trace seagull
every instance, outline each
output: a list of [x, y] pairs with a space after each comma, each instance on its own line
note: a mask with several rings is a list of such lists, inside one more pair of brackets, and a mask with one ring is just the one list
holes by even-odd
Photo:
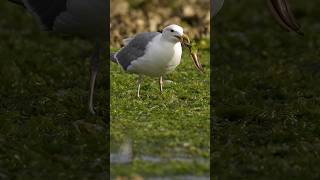
[[[119, 64], [124, 71], [129, 73], [133, 73], [138, 75], [138, 85], [137, 96], [140, 97], [140, 88], [143, 75], [154, 77], [159, 77], [159, 83], [161, 93], [163, 90], [163, 76], [171, 72], [179, 65], [181, 60], [182, 50], [181, 42], [189, 41], [189, 39], [183, 32], [183, 28], [177, 25], [173, 24], [166, 27], [160, 32], [145, 32], [139, 33], [133, 37], [128, 38], [123, 40], [124, 47], [122, 47], [119, 51], [110, 54], [110, 60]], [[202, 69], [201, 65], [197, 58], [193, 58], [195, 66], [200, 70]]]
[[[292, 13], [288, 0], [266, 0], [272, 15], [281, 27], [288, 31], [292, 31], [297, 33], [300, 35], [304, 35], [301, 31], [301, 26], [297, 23], [293, 13]], [[212, 6], [211, 17], [215, 17], [222, 7], [224, 3], [224, 0], [211, 0], [211, 8]]]
[[67, 34], [85, 37], [95, 45], [95, 49], [91, 57], [90, 64], [90, 79], [89, 102], [88, 101], [89, 111], [93, 114], [95, 114], [93, 103], [95, 80], [98, 72], [101, 52], [106, 46], [108, 34], [108, 24], [107, 20], [108, 14], [108, 0], [8, 0], [12, 2], [20, 5], [27, 9], [37, 21], [42, 30], [49, 31], [54, 33]]

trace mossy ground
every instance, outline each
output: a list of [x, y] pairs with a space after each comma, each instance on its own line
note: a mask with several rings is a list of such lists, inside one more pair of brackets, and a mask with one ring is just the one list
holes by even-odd
[[[98, 115], [94, 116], [88, 113], [87, 103], [89, 74], [89, 57], [92, 50], [90, 43], [80, 39], [58, 37], [48, 33], [40, 32], [39, 28], [29, 14], [19, 7], [6, 1], [0, 1], [0, 10], [0, 89], [0, 179], [105, 179], [107, 175], [108, 144], [106, 140], [108, 131], [103, 119], [106, 113], [106, 80], [101, 73], [97, 79], [96, 99], [95, 99]], [[106, 60], [102, 65], [101, 72], [106, 71]]]
[[[113, 177], [120, 176], [127, 176], [140, 175], [146, 177], [195, 175], [196, 176], [209, 176], [209, 164], [210, 110], [209, 101], [210, 97], [209, 90], [210, 85], [209, 80], [210, 73], [209, 66], [209, 49], [204, 49], [200, 51], [200, 59], [205, 68], [205, 73], [201, 73], [196, 70], [188, 53], [186, 48], [181, 63], [173, 73], [163, 77], [174, 82], [164, 84], [164, 92], [160, 93], [159, 89], [158, 78], [145, 77], [141, 87], [141, 96], [139, 99], [136, 94], [137, 88], [136, 75], [128, 74], [122, 71], [118, 65], [111, 64], [111, 153], [117, 152], [120, 144], [126, 142], [129, 138], [132, 142], [133, 154], [133, 162], [127, 165], [115, 164], [111, 165], [111, 174]], [[161, 162], [147, 162], [140, 159], [144, 156], [160, 158]], [[177, 160], [180, 157], [195, 161], [189, 162]], [[203, 159], [203, 163], [198, 161]]]
[[213, 86], [211, 94], [213, 98], [213, 113], [211, 155], [212, 168], [211, 175], [214, 179], [319, 179], [320, 175], [318, 168], [320, 164], [319, 152], [320, 142], [319, 138], [320, 132], [320, 103], [319, 99], [320, 89], [320, 54], [319, 17], [319, 1], [302, 1], [294, 0], [290, 1], [296, 15], [303, 28], [304, 36], [285, 32], [275, 24], [267, 9], [266, 2], [244, 0], [238, 3], [227, 2], [216, 18], [213, 38], [214, 44], [212, 53], [213, 61], [213, 75], [212, 80]]

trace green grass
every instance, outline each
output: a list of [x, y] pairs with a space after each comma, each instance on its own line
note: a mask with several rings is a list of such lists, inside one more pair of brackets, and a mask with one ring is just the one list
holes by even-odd
[[[182, 62], [173, 73], [164, 77], [164, 79], [173, 81], [173, 83], [164, 83], [164, 92], [160, 94], [158, 82], [158, 78], [145, 77], [141, 87], [140, 98], [136, 96], [137, 88], [136, 79], [138, 75], [128, 74], [122, 71], [119, 66], [113, 63], [111, 66], [111, 135], [111, 152], [114, 153], [118, 151], [118, 147], [128, 139], [132, 141], [133, 155], [133, 162], [123, 165], [114, 163], [111, 167], [111, 174], [113, 177], [120, 176], [127, 176], [140, 175], [144, 177], [193, 175], [200, 176], [209, 176], [209, 143], [210, 131], [209, 80], [210, 73], [209, 66], [209, 53], [208, 49], [202, 49], [199, 54], [201, 54], [200, 60], [205, 68], [205, 73], [202, 74], [196, 70], [188, 53], [183, 53]], [[160, 162], [147, 162], [140, 159], [144, 156], [156, 157], [162, 159]], [[172, 158], [183, 157], [196, 161], [192, 162], [188, 162], [171, 159]], [[204, 159], [204, 162], [198, 162], [198, 159]]]
[[[98, 112], [98, 116], [93, 116], [88, 113], [87, 104], [89, 73], [89, 58], [92, 48], [89, 43], [80, 39], [68, 38], [62, 38], [40, 31], [31, 16], [21, 8], [5, 1], [0, 1], [0, 8], [0, 85], [0, 179], [105, 179], [107, 171], [108, 145], [106, 138], [107, 134], [106, 125], [103, 121], [103, 117], [106, 117], [106, 81], [102, 74], [98, 77], [95, 102]], [[103, 63], [101, 71], [107, 72], [106, 63]]]
[[315, 1], [302, 1], [294, 0], [290, 1], [303, 28], [304, 37], [285, 32], [275, 24], [263, 1], [252, 1], [246, 0], [236, 4], [225, 4], [215, 23], [213, 54], [214, 64], [212, 68], [213, 74], [212, 81], [214, 85], [211, 92], [213, 97], [212, 150], [211, 158], [212, 166], [211, 176], [215, 179], [320, 179], [320, 174], [318, 168], [320, 164], [319, 151], [320, 119], [320, 76], [319, 72], [320, 58], [320, 42], [318, 18], [320, 14], [318, 10], [319, 2]]

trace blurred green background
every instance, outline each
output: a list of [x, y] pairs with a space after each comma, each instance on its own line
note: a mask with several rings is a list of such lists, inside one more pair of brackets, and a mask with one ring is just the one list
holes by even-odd
[[213, 45], [211, 53], [213, 64], [211, 68], [213, 75], [211, 80], [212, 86], [211, 94], [213, 102], [212, 116], [211, 171], [211, 178], [216, 179], [320, 179], [320, 174], [318, 168], [320, 164], [319, 154], [320, 146], [320, 58], [320, 44], [319, 1], [305, 1], [293, 0], [289, 1], [305, 35], [301, 37], [294, 33], [287, 33], [276, 24], [270, 14], [265, 1], [244, 0], [240, 1], [228, 0], [218, 15], [214, 20], [213, 35], [212, 39]]
[[[16, 5], [5, 1], [0, 1], [0, 114], [0, 179], [29, 179], [33, 180], [40, 179], [106, 179], [108, 169], [107, 164], [109, 147], [106, 139], [108, 131], [103, 119], [106, 115], [106, 79], [101, 72], [98, 76], [95, 100], [98, 115], [94, 116], [89, 114], [87, 106], [89, 83], [89, 58], [93, 50], [91, 44], [81, 39], [70, 37], [64, 38], [40, 31], [38, 26], [28, 12]], [[105, 60], [100, 71], [107, 72]]]

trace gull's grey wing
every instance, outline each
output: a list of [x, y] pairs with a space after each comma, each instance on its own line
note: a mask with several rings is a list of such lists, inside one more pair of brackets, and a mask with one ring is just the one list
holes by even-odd
[[222, 7], [224, 3], [224, 0], [211, 0], [211, 17], [215, 16], [219, 11]]
[[127, 70], [128, 66], [132, 63], [131, 62], [141, 57], [145, 54], [146, 46], [147, 48], [148, 43], [152, 41], [154, 37], [160, 34], [162, 34], [158, 32], [143, 32], [145, 33], [140, 33], [135, 36], [130, 42], [116, 53], [111, 57], [109, 58], [113, 61], [116, 61], [122, 66], [124, 70]]

